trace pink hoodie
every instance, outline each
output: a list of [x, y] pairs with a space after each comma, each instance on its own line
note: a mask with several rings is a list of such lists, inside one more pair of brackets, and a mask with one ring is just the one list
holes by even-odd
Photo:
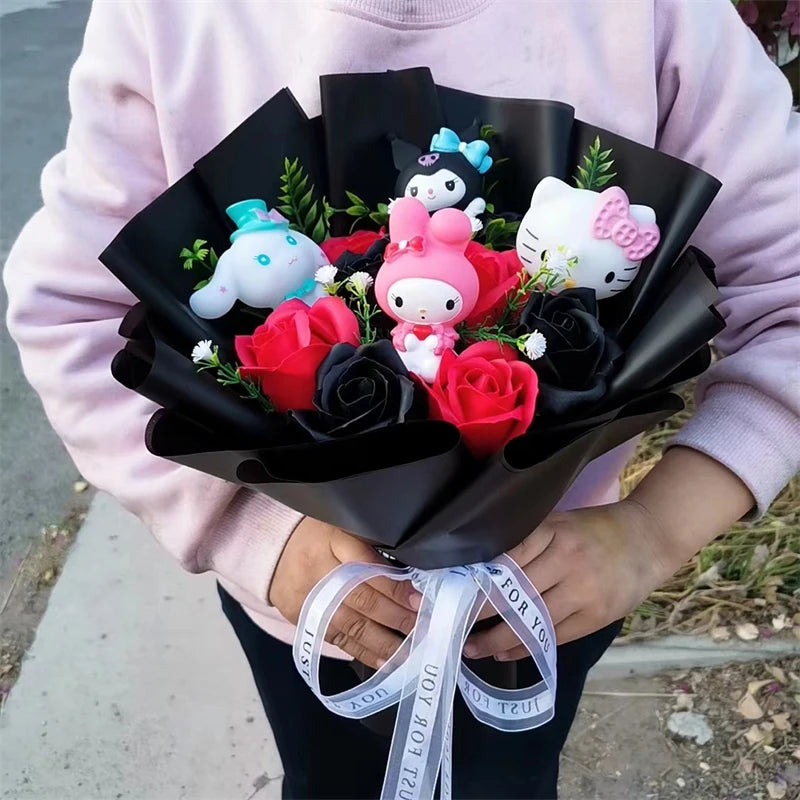
[[[25, 227], [9, 257], [4, 275], [9, 296], [8, 327], [20, 346], [24, 369], [82, 474], [138, 514], [188, 571], [214, 570], [266, 629], [286, 639], [292, 631], [265, 602], [274, 566], [300, 515], [262, 496], [153, 457], [144, 449], [143, 432], [153, 406], [113, 381], [108, 367], [122, 343], [116, 328], [133, 299], [96, 258], [125, 223], [275, 92], [288, 85], [310, 116], [319, 113], [318, 75], [326, 73], [386, 70], [429, 64], [438, 83], [484, 94], [557, 99], [574, 105], [579, 118], [686, 159], [723, 180], [722, 190], [693, 240], [718, 263], [727, 329], [717, 342], [725, 356], [701, 381], [697, 414], [676, 440], [724, 463], [746, 482], [763, 510], [797, 469], [800, 452], [800, 136], [788, 85], [738, 18], [730, 0], [617, 2], [462, 0], [341, 0], [337, 2], [212, 2], [95, 0], [82, 52], [72, 72], [69, 89], [73, 115], [66, 146], [45, 168], [42, 180], [44, 207]], [[591, 465], [563, 501], [565, 506], [602, 503], [616, 498], [618, 473], [631, 449], [624, 448]]]

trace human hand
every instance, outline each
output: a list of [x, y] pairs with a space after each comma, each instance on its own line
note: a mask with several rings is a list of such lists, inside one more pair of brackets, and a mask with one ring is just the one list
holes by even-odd
[[[643, 506], [631, 499], [610, 505], [567, 512], [554, 512], [531, 534], [508, 554], [520, 566], [543, 597], [552, 618], [558, 643], [562, 644], [589, 634], [626, 615], [677, 568], [661, 545], [664, 539], [655, 520]], [[496, 625], [473, 634], [468, 638], [464, 651], [468, 658], [494, 657], [498, 660], [517, 660], [529, 654], [505, 622], [499, 621]]]
[[[370, 667], [377, 668], [390, 657], [414, 626], [421, 596], [408, 581], [393, 581], [387, 578], [377, 578], [359, 586], [349, 595], [333, 616], [325, 637], [328, 641]], [[380, 559], [370, 546], [340, 529], [306, 516], [297, 527], [287, 543], [275, 570], [269, 592], [269, 600], [292, 624], [297, 622], [303, 602], [315, 585], [338, 565], [355, 561], [381, 563]]]

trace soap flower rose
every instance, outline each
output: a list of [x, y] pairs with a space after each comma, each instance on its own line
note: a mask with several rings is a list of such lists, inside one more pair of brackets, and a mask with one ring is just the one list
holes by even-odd
[[554, 295], [536, 292], [532, 294], [520, 316], [520, 326], [516, 333], [520, 335], [537, 331], [546, 339], [546, 349], [534, 363], [539, 379], [538, 413], [542, 414], [563, 415], [598, 403], [605, 394], [608, 382], [621, 351], [615, 340], [603, 328], [598, 317], [598, 304], [594, 290], [587, 288], [572, 288]]
[[515, 250], [500, 251], [490, 250], [475, 241], [470, 241], [464, 254], [474, 267], [479, 279], [479, 295], [475, 306], [465, 321], [467, 327], [477, 327], [481, 325], [490, 325], [497, 321], [505, 307], [507, 296], [520, 286], [520, 274], [524, 268]]
[[272, 400], [276, 410], [283, 412], [293, 409], [312, 409], [316, 383], [316, 370], [335, 344], [341, 343], [360, 344], [358, 320], [342, 299], [335, 297], [324, 297], [310, 306], [298, 299], [291, 299], [280, 304], [250, 336], [235, 336], [235, 349], [240, 362], [239, 374], [256, 382], [263, 393]]
[[297, 411], [292, 415], [316, 440], [324, 440], [368, 431], [420, 417], [423, 394], [412, 378], [389, 340], [382, 339], [356, 347], [351, 344], [336, 344], [317, 369], [314, 411]]
[[465, 444], [476, 458], [485, 458], [497, 452], [512, 439], [526, 432], [533, 419], [538, 388], [537, 374], [528, 363], [519, 359], [518, 353], [512, 348], [494, 341], [484, 341], [469, 346], [458, 356], [451, 349], [444, 352], [436, 380], [427, 388], [429, 399], [429, 414], [431, 418], [449, 422], [458, 428]]

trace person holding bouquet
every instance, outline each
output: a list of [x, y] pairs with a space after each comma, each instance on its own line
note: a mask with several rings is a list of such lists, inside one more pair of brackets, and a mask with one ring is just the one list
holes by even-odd
[[[216, 572], [223, 604], [250, 664], [285, 767], [285, 797], [375, 797], [380, 788], [389, 742], [353, 720], [342, 720], [320, 706], [295, 671], [287, 643], [309, 590], [341, 563], [379, 560], [372, 549], [349, 533], [301, 514], [257, 493], [151, 456], [142, 435], [153, 405], [113, 382], [109, 367], [120, 343], [116, 330], [134, 298], [96, 259], [124, 224], [277, 90], [288, 85], [310, 116], [318, 112], [318, 75], [430, 66], [438, 82], [473, 92], [560, 100], [574, 105], [580, 118], [684, 159], [719, 177], [724, 186], [693, 239], [717, 262], [727, 328], [716, 343], [722, 357], [699, 382], [697, 412], [644, 481], [622, 501], [617, 477], [633, 449], [628, 444], [589, 464], [548, 519], [509, 552], [547, 602], [559, 643], [559, 685], [555, 719], [546, 726], [511, 737], [478, 724], [456, 703], [454, 733], [455, 797], [555, 797], [559, 754], [572, 722], [587, 672], [618, 633], [621, 619], [698, 549], [739, 518], [762, 513], [797, 469], [800, 446], [800, 246], [799, 226], [800, 129], [788, 86], [726, 0], [603, 4], [542, 2], [343, 0], [327, 3], [154, 3], [96, 0], [69, 87], [73, 116], [65, 149], [46, 166], [42, 182], [44, 206], [25, 227], [9, 256], [4, 275], [9, 298], [8, 327], [19, 346], [24, 369], [84, 477], [135, 511], [187, 570]], [[355, 683], [348, 656], [376, 668], [388, 659], [414, 624], [421, 597], [407, 583], [376, 580], [353, 593], [333, 618], [325, 670], [332, 689]], [[521, 659], [525, 654], [512, 631], [495, 619], [470, 636], [463, 652], [470, 658]]]

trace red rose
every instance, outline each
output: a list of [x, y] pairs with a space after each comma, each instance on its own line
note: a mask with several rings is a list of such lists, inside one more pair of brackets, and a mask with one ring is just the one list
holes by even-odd
[[490, 250], [473, 240], [468, 245], [465, 254], [477, 272], [479, 280], [479, 293], [478, 300], [473, 310], [466, 319], [466, 324], [471, 327], [494, 322], [503, 310], [508, 293], [519, 285], [519, 274], [523, 266], [515, 250], [499, 251]]
[[332, 264], [341, 256], [343, 252], [348, 251], [358, 255], [364, 254], [375, 241], [381, 237], [384, 233], [365, 230], [359, 230], [349, 236], [341, 237], [333, 237], [321, 242], [320, 247]]
[[271, 399], [278, 411], [312, 409], [315, 389], [317, 368], [335, 344], [344, 342], [357, 346], [360, 342], [358, 320], [341, 298], [326, 297], [318, 300], [310, 307], [297, 298], [283, 302], [251, 336], [235, 336], [235, 350], [242, 365], [239, 369], [240, 376], [252, 379], [259, 384], [262, 392]]
[[526, 431], [533, 418], [538, 386], [537, 375], [528, 363], [518, 360], [516, 351], [509, 346], [502, 346], [496, 342], [487, 341], [471, 345], [458, 356], [451, 350], [445, 351], [435, 382], [428, 388], [430, 417], [450, 422], [458, 428], [466, 445], [476, 458], [485, 458], [498, 451], [508, 442]]

